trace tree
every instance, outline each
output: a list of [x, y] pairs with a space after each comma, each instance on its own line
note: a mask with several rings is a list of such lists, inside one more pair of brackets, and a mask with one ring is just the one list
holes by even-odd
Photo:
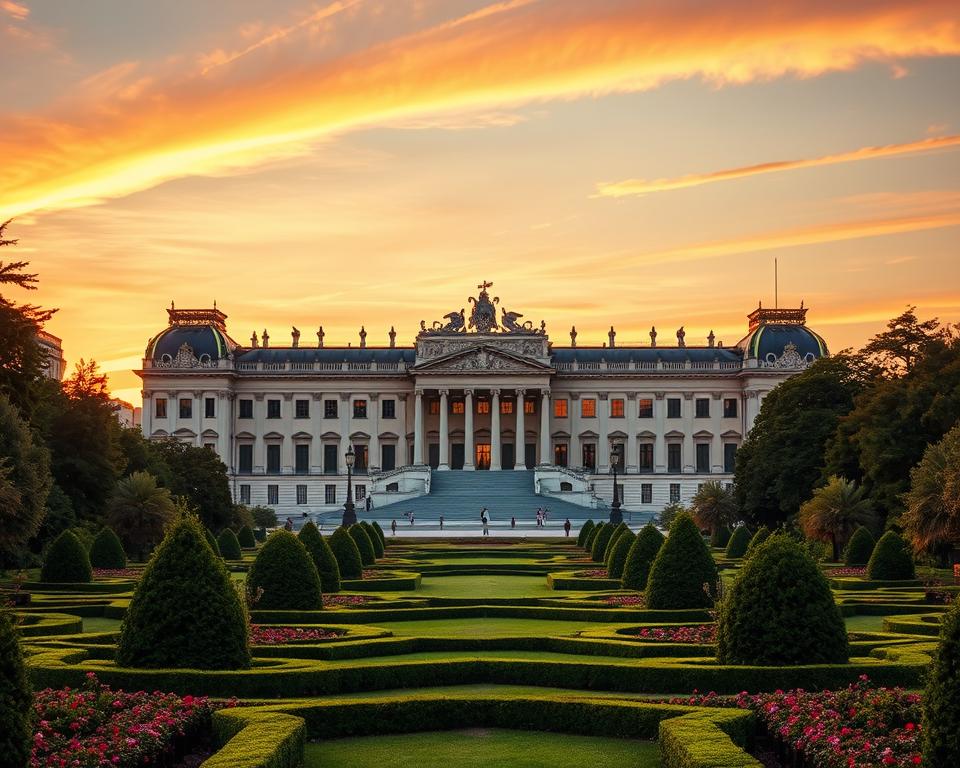
[[929, 768], [952, 768], [960, 763], [960, 601], [956, 601], [942, 620], [939, 645], [927, 676], [926, 688], [922, 698], [923, 709], [922, 746], [923, 765]]
[[618, 540], [625, 535], [633, 536], [628, 526], [625, 522], [620, 522], [614, 529], [606, 545], [603, 555], [603, 563], [609, 570], [611, 556]]
[[30, 761], [32, 738], [32, 694], [23, 659], [16, 627], [11, 613], [0, 605], [0, 725], [0, 768], [24, 768]]
[[886, 532], [878, 541], [867, 565], [867, 577], [871, 580], [910, 580], [915, 578], [915, 566], [912, 556], [906, 543], [896, 532], [891, 530]]
[[691, 516], [687, 512], [676, 515], [666, 541], [660, 549], [650, 569], [646, 587], [646, 608], [653, 610], [665, 609], [708, 608], [713, 604], [712, 592], [718, 580], [717, 568], [706, 544]]
[[734, 529], [728, 542], [725, 552], [725, 557], [731, 559], [742, 558], [746, 554], [752, 539], [752, 534], [746, 526], [742, 525]]
[[341, 579], [353, 580], [362, 579], [362, 562], [360, 553], [355, 542], [346, 529], [341, 526], [337, 528], [331, 536], [328, 543], [336, 558], [338, 565]]
[[770, 529], [765, 526], [761, 526], [754, 534], [751, 538], [746, 550], [745, 557], [750, 555], [765, 541], [770, 537], [771, 533]]
[[608, 522], [600, 526], [591, 546], [591, 559], [595, 562], [600, 563], [604, 562], [604, 557], [607, 546], [617, 526]]
[[687, 509], [679, 502], [671, 502], [664, 507], [656, 518], [655, 522], [662, 528], [669, 530], [676, 516], [681, 513], [687, 512]]
[[237, 536], [231, 528], [225, 528], [221, 533], [217, 539], [217, 543], [220, 554], [224, 559], [233, 560], [238, 560], [242, 558], [242, 550]]
[[252, 528], [245, 524], [239, 531], [237, 535], [241, 548], [250, 549], [256, 548], [256, 540]]
[[311, 521], [304, 525], [299, 532], [298, 536], [312, 557], [320, 578], [322, 593], [335, 593], [340, 591], [340, 570], [335, 556], [329, 545], [319, 532], [315, 524]]
[[652, 523], [648, 523], [640, 530], [628, 552], [623, 571], [621, 583], [624, 589], [645, 590], [650, 568], [666, 538]]
[[291, 532], [281, 529], [272, 533], [258, 553], [249, 571], [246, 584], [249, 598], [257, 610], [318, 610], [322, 608], [322, 598], [319, 574], [311, 556], [301, 541]]
[[725, 488], [718, 481], [710, 481], [701, 485], [692, 499], [690, 506], [690, 511], [697, 525], [703, 530], [709, 530], [712, 536], [716, 534], [718, 530], [736, 521], [738, 516], [737, 502], [733, 491]]
[[89, 583], [92, 579], [92, 568], [87, 551], [76, 536], [68, 530], [63, 532], [53, 541], [46, 554], [40, 576], [41, 582], [52, 583]]
[[140, 560], [151, 546], [162, 540], [165, 528], [175, 515], [176, 507], [168, 489], [159, 487], [154, 477], [144, 472], [136, 472], [118, 483], [108, 506], [107, 517], [108, 523], [120, 536], [127, 551], [140, 553]]
[[126, 555], [119, 537], [109, 526], [105, 526], [94, 539], [89, 553], [91, 565], [95, 568], [104, 569], [122, 569], [126, 567], [127, 561]]
[[920, 322], [915, 313], [916, 307], [911, 305], [900, 315], [887, 323], [887, 330], [873, 337], [862, 349], [860, 354], [884, 373], [891, 376], [898, 376], [912, 371], [918, 359], [924, 356], [931, 343], [942, 338], [943, 331], [937, 318]]
[[839, 561], [842, 547], [848, 540], [858, 526], [875, 523], [875, 517], [870, 501], [865, 497], [863, 488], [858, 486], [854, 481], [848, 481], [838, 477], [831, 477], [826, 485], [815, 490], [812, 498], [802, 505], [799, 512], [799, 522], [805, 536], [810, 539], [829, 542], [832, 547], [832, 561]]
[[869, 561], [876, 543], [875, 538], [868, 528], [861, 526], [852, 535], [844, 551], [844, 564], [849, 567], [856, 567], [865, 566]]
[[905, 498], [906, 510], [901, 519], [906, 537], [911, 543], [915, 552], [935, 552], [944, 565], [948, 550], [960, 543], [960, 459], [960, 423], [946, 434], [942, 440], [927, 447], [920, 463], [910, 471], [910, 489]]
[[277, 526], [277, 515], [274, 508], [258, 505], [251, 508], [251, 512], [256, 526], [263, 528], [272, 528]]
[[384, 544], [373, 526], [366, 521], [360, 521], [359, 524], [367, 533], [373, 547], [375, 560], [383, 557], [384, 553]]
[[230, 524], [233, 505], [226, 468], [215, 452], [202, 447], [190, 446], [173, 439], [156, 441], [155, 448], [170, 470], [170, 478], [166, 484], [173, 495], [182, 497], [191, 509], [195, 509], [201, 521], [209, 528], [217, 530]]
[[728, 526], [724, 525], [716, 530], [711, 536], [710, 545], [712, 548], [725, 549], [730, 540], [732, 533]]

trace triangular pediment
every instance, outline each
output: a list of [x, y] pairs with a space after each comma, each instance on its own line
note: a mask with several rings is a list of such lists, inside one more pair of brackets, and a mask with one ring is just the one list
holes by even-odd
[[540, 374], [552, 372], [551, 366], [534, 359], [521, 356], [484, 344], [473, 348], [462, 349], [417, 365], [412, 369], [417, 373], [527, 373]]

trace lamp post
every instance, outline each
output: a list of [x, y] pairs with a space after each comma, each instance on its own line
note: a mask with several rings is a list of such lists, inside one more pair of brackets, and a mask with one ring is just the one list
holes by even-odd
[[620, 455], [618, 451], [614, 451], [611, 456], [611, 466], [613, 473], [613, 499], [611, 504], [610, 517], [610, 522], [614, 524], [618, 524], [624, 520], [620, 509], [621, 505], [617, 482], [617, 469], [620, 459]]
[[355, 453], [351, 445], [345, 455], [345, 459], [348, 472], [348, 479], [347, 494], [342, 521], [342, 527], [348, 527], [357, 523], [357, 518], [354, 509], [352, 490], [352, 471], [355, 460]]

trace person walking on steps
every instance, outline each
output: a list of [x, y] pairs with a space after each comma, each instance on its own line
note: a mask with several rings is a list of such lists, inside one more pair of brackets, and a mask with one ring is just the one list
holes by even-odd
[[442, 513], [439, 517], [439, 526], [441, 531], [443, 530], [444, 524], [444, 517]]
[[563, 528], [564, 526], [565, 536], [569, 538], [571, 527], [571, 523], [568, 517], [565, 522]]
[[396, 537], [397, 524], [396, 519], [393, 519], [391, 526], [392, 530], [392, 535]]

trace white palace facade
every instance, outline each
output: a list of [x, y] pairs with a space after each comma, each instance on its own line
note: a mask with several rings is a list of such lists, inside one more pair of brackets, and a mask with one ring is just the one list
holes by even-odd
[[169, 326], [149, 341], [139, 375], [143, 383], [142, 430], [150, 439], [173, 438], [216, 451], [227, 468], [236, 502], [274, 507], [282, 516], [320, 513], [342, 507], [346, 494], [346, 452], [354, 448], [354, 488], [359, 502], [371, 494], [376, 507], [428, 493], [433, 472], [532, 470], [530, 481], [540, 493], [589, 507], [612, 499], [611, 467], [615, 462], [625, 510], [656, 513], [671, 501], [686, 502], [705, 481], [732, 482], [736, 449], [750, 430], [764, 398], [776, 385], [828, 353], [824, 340], [805, 325], [806, 309], [757, 309], [749, 315], [746, 335], [734, 347], [716, 343], [712, 331], [704, 345], [687, 345], [682, 327], [668, 346], [658, 342], [655, 328], [645, 346], [618, 346], [613, 327], [604, 346], [577, 346], [575, 328], [563, 346], [552, 342], [544, 329], [499, 306], [484, 282], [466, 310], [455, 311], [428, 327], [423, 321], [413, 346], [397, 346], [392, 328], [388, 346], [369, 346], [362, 328], [358, 346], [325, 346], [322, 326], [308, 347], [294, 327], [289, 343], [275, 346], [266, 330], [243, 345], [228, 336], [225, 315], [217, 309], [168, 309]]

